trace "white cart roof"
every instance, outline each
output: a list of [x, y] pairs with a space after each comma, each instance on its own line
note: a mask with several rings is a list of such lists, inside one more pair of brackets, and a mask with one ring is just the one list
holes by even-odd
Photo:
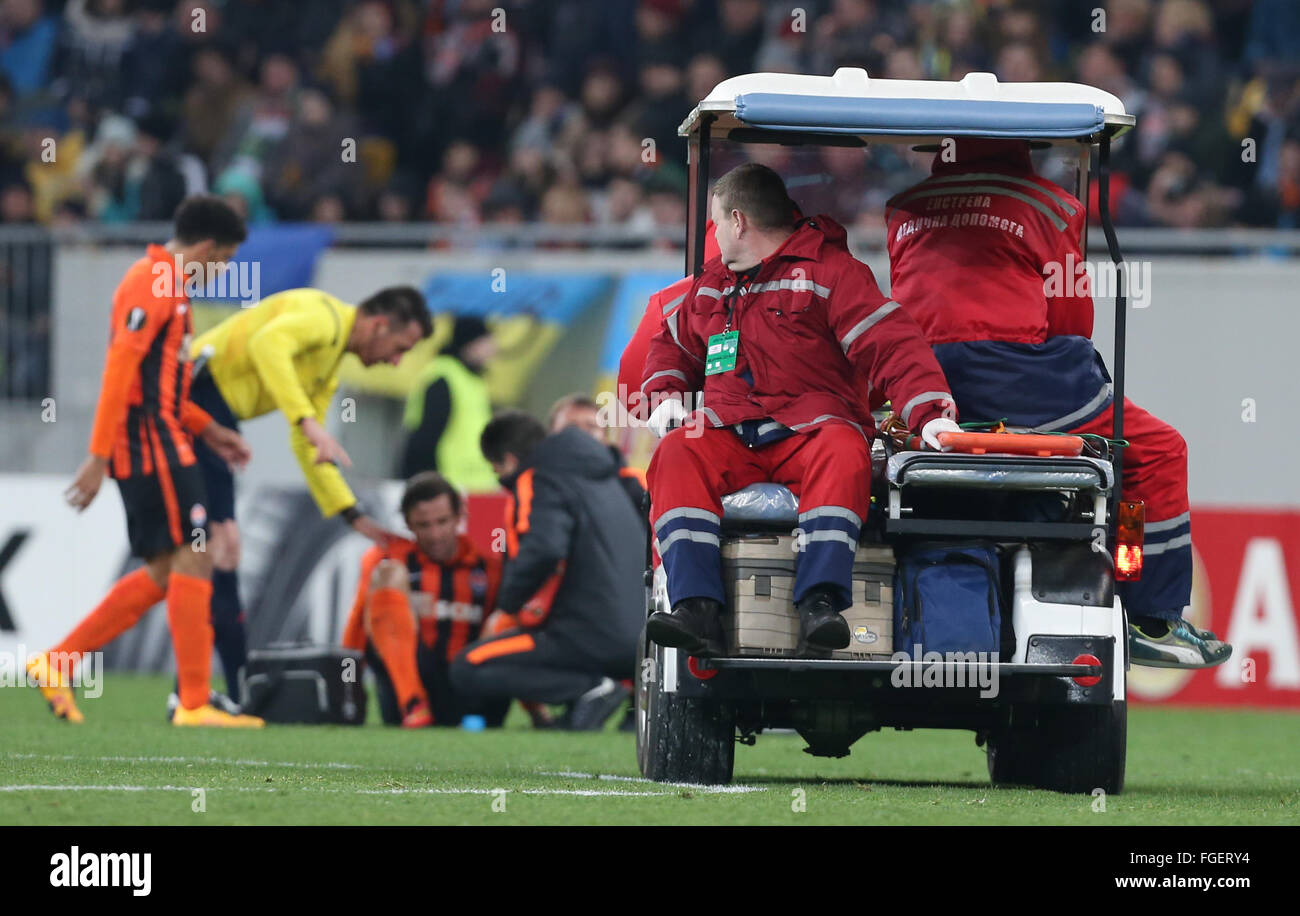
[[719, 83], [679, 127], [679, 134], [686, 137], [699, 128], [703, 115], [714, 116], [711, 130], [724, 135], [736, 129], [891, 138], [897, 142], [956, 136], [998, 137], [1066, 142], [1096, 142], [1104, 136], [1115, 136], [1133, 126], [1135, 121], [1115, 95], [1077, 83], [1001, 83], [991, 73], [971, 73], [959, 81], [872, 79], [863, 68], [841, 68], [831, 77], [760, 72], [734, 77]]

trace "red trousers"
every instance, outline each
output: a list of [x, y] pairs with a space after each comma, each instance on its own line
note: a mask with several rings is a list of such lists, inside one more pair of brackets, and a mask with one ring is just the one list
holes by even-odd
[[838, 595], [841, 609], [850, 605], [852, 565], [862, 522], [866, 518], [870, 497], [870, 456], [868, 443], [859, 431], [844, 423], [826, 422], [812, 429], [753, 449], [729, 428], [676, 429], [658, 444], [647, 473], [652, 502], [651, 518], [667, 577], [670, 603], [697, 596], [724, 602], [720, 554], [721, 497], [759, 481], [785, 484], [799, 499], [798, 559], [794, 592], [796, 602], [815, 586], [831, 587]]
[[[1132, 444], [1123, 450], [1122, 492], [1125, 499], [1141, 499], [1145, 505], [1144, 559], [1142, 577], [1139, 581], [1119, 583], [1118, 590], [1129, 614], [1177, 619], [1190, 601], [1192, 581], [1192, 565], [1186, 442], [1176, 429], [1125, 398], [1123, 437]], [[1112, 432], [1112, 408], [1107, 408], [1101, 414], [1069, 432], [1098, 434], [1109, 437]]]

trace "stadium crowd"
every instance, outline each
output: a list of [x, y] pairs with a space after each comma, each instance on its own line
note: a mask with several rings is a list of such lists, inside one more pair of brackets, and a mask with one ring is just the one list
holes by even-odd
[[[1235, 225], [1295, 227], [1300, 209], [1300, 4], [1288, 0], [1110, 0], [1096, 4], [1007, 0], [606, 0], [201, 0], [0, 0], [0, 213], [5, 223], [167, 220], [183, 195], [211, 189], [238, 204], [253, 226], [273, 221], [433, 221], [462, 226], [524, 222], [627, 226], [674, 246], [683, 217], [684, 151], [674, 129], [693, 103], [727, 75], [763, 70], [829, 74], [840, 66], [859, 66], [885, 78], [956, 79], [973, 70], [993, 70], [1002, 81], [1073, 79], [1115, 92], [1139, 118], [1139, 127], [1116, 150], [1115, 209], [1122, 224], [1188, 227]], [[858, 160], [831, 152], [821, 167], [864, 225], [880, 225], [883, 201], [920, 175], [903, 157]]]

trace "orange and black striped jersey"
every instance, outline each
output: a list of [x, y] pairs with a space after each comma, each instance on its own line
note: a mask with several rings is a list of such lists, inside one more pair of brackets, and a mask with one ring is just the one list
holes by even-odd
[[149, 245], [146, 255], [130, 267], [113, 295], [108, 351], [89, 449], [92, 454], [109, 459], [109, 474], [115, 478], [156, 474], [158, 466], [189, 466], [196, 462], [190, 436], [201, 431], [212, 419], [189, 400], [190, 379], [188, 353], [193, 324], [188, 298], [173, 279], [181, 273], [170, 252], [160, 245]]
[[495, 608], [501, 579], [502, 565], [499, 556], [481, 554], [466, 535], [461, 534], [456, 554], [449, 563], [440, 564], [428, 557], [413, 540], [403, 539], [391, 542], [389, 548], [373, 547], [363, 556], [357, 591], [341, 643], [346, 647], [363, 651], [367, 640], [364, 615], [373, 572], [382, 559], [395, 559], [408, 569], [412, 611], [416, 615], [421, 640], [427, 648], [438, 650], [449, 661], [467, 645], [479, 638], [486, 618]]

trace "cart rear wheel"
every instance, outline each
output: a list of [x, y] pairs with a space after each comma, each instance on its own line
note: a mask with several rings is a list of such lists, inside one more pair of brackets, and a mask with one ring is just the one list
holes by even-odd
[[1073, 706], [1043, 708], [989, 735], [987, 751], [989, 772], [994, 785], [1025, 785], [1066, 793], [1090, 793], [1099, 788], [1109, 795], [1122, 792], [1125, 774], [1127, 715], [1126, 701], [1116, 701], [1107, 706]]

